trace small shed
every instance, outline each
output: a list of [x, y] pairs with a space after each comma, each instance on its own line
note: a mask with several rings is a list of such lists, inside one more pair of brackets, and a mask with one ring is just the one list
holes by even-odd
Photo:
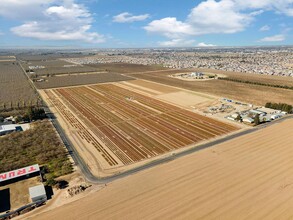
[[44, 185], [42, 183], [41, 185], [33, 186], [35, 187], [30, 187], [29, 190], [30, 197], [32, 202], [36, 202], [42, 200], [47, 200], [47, 197]]

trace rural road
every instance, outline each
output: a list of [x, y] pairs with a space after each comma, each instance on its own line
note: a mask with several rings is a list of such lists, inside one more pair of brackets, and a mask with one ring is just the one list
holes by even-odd
[[[233, 139], [247, 134], [252, 133], [264, 128], [291, 118], [293, 118], [293, 115], [286, 116], [280, 119], [267, 123], [258, 126], [251, 129], [240, 132], [233, 134], [227, 136], [204, 144], [199, 145], [195, 147], [179, 153], [173, 154], [166, 158], [156, 160], [149, 163], [141, 166], [109, 177], [101, 178], [94, 176], [90, 171], [85, 161], [81, 157], [73, 146], [72, 142], [70, 140], [66, 135], [64, 131], [57, 120], [53, 114], [47, 106], [44, 107], [46, 113], [51, 120], [53, 125], [59, 134], [60, 137], [74, 161], [76, 166], [78, 166], [87, 181], [97, 184], [105, 184], [113, 181], [136, 173], [150, 168], [176, 159], [190, 154], [213, 146]], [[37, 93], [37, 90], [33, 83], [28, 76], [23, 68], [24, 74], [25, 74], [30, 82], [32, 86]], [[43, 102], [45, 106], [46, 105], [44, 100]], [[18, 64], [22, 67], [21, 63]]]

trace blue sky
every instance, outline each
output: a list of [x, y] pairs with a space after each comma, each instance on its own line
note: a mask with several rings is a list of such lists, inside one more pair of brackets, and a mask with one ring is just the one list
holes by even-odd
[[0, 47], [76, 47], [95, 48], [172, 47], [244, 46], [263, 45], [293, 45], [293, 0], [207, 0], [203, 1], [197, 0], [188, 0], [182, 1], [174, 0], [65, 0], [1, 0], [0, 13]]

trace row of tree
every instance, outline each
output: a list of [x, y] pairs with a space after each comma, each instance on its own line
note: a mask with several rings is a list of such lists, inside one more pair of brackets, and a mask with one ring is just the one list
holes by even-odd
[[280, 85], [264, 83], [252, 81], [246, 80], [237, 79], [233, 78], [223, 77], [218, 77], [219, 80], [223, 80], [235, 82], [242, 83], [257, 85], [272, 87], [286, 89], [293, 90], [293, 86], [284, 85]]
[[288, 113], [292, 113], [293, 111], [293, 106], [285, 103], [273, 103], [269, 102], [267, 103], [266, 103], [265, 107], [278, 110], [284, 111]]
[[24, 101], [25, 100], [14, 102], [10, 101], [12, 102], [2, 103], [0, 105], [0, 111], [3, 111], [15, 109], [20, 109], [29, 107], [34, 106], [39, 107], [43, 106], [43, 102], [41, 100], [37, 99], [36, 100]]
[[40, 107], [36, 107], [33, 106], [29, 107], [11, 111], [0, 112], [0, 117], [3, 119], [7, 117], [12, 116], [15, 118], [15, 122], [17, 123], [22, 122], [28, 122], [45, 119], [46, 117], [46, 115], [44, 109]]
[[72, 165], [68, 158], [68, 154], [63, 144], [58, 137], [52, 125], [47, 121], [38, 121], [31, 124], [31, 128], [26, 131], [9, 134], [0, 138], [0, 173], [5, 172], [23, 167], [34, 164], [38, 164], [45, 167], [45, 178], [48, 185], [54, 185], [55, 181], [54, 180], [55, 178], [72, 172]]

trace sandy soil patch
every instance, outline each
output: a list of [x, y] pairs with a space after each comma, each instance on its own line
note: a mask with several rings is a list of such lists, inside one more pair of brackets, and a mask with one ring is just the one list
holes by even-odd
[[[67, 187], [63, 189], [59, 189], [53, 188], [53, 195], [51, 199], [46, 202], [46, 205], [40, 207], [26, 214], [20, 215], [19, 217], [13, 218], [17, 220], [25, 219], [29, 216], [33, 216], [37, 215], [46, 211], [53, 210], [58, 207], [60, 207], [64, 205], [81, 199], [87, 196], [104, 188], [105, 186], [104, 184], [100, 185], [91, 185], [88, 183], [86, 181], [83, 177], [79, 172], [74, 172], [74, 173], [64, 176], [58, 178], [55, 180], [64, 180], [68, 182], [68, 186]], [[86, 184], [90, 187], [76, 195], [72, 196], [72, 197], [68, 195], [67, 190], [72, 187]]]
[[293, 179], [292, 175], [293, 169], [293, 150], [292, 146], [293, 138], [292, 134], [293, 120], [291, 119], [245, 136], [240, 137], [179, 159], [153, 168], [109, 184], [105, 189], [80, 200], [35, 217], [34, 219], [119, 219], [237, 219], [291, 219], [293, 215]]
[[[40, 184], [39, 180], [38, 182], [38, 177], [33, 177], [28, 179], [27, 179], [13, 183], [4, 186], [0, 186], [0, 190], [9, 189], [10, 193], [10, 210], [14, 210], [23, 206], [31, 202], [29, 194], [29, 188], [36, 185]], [[0, 198], [0, 199], [4, 199], [5, 198]]]
[[147, 88], [152, 90], [155, 91], [162, 93], [170, 93], [175, 92], [180, 90], [173, 87], [164, 85], [152, 82], [143, 80], [132, 80], [134, 81], [129, 81], [129, 84], [131, 84], [143, 87], [143, 88]]
[[212, 102], [215, 101], [215, 98], [211, 97], [211, 96], [195, 94], [195, 93], [183, 91], [179, 91], [181, 92], [177, 92], [160, 95], [156, 96], [159, 99], [176, 104], [181, 106], [188, 107], [202, 103]]

